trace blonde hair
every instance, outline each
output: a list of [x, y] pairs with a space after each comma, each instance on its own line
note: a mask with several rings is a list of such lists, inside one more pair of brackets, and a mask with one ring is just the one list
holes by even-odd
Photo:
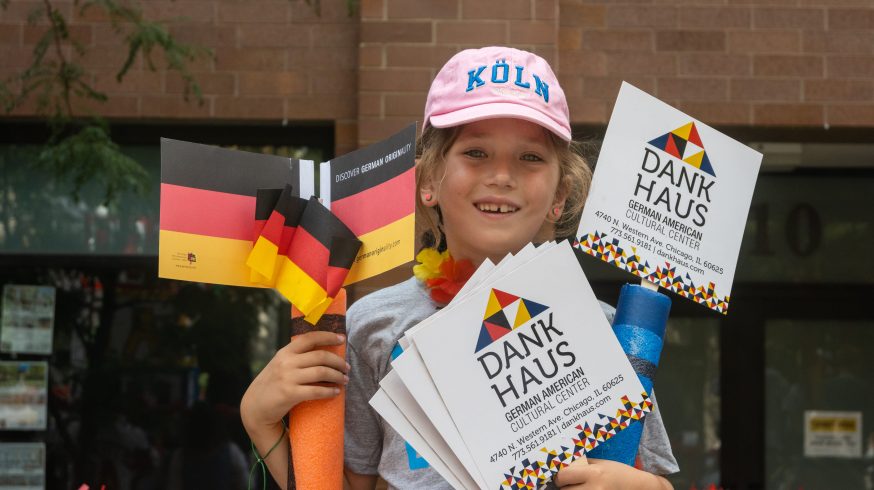
[[[435, 247], [442, 250], [446, 247], [439, 207], [428, 207], [419, 199], [424, 184], [428, 182], [439, 182], [446, 155], [458, 136], [463, 125], [447, 128], [435, 128], [429, 125], [424, 131], [419, 141], [417, 151], [420, 156], [416, 166], [416, 209], [419, 219], [421, 247]], [[556, 195], [565, 197], [565, 203], [561, 216], [554, 222], [555, 238], [562, 239], [575, 237], [592, 178], [592, 170], [583, 154], [591, 151], [590, 144], [574, 141], [566, 142], [550, 131], [545, 130], [559, 162], [559, 182]]]

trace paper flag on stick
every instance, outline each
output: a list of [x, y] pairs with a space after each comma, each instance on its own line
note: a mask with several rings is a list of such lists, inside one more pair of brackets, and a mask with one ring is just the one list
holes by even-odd
[[[341, 288], [360, 248], [361, 242], [340, 220], [314, 198], [307, 201], [293, 196], [290, 186], [285, 186], [264, 224], [246, 261], [253, 274], [265, 286], [273, 287], [303, 313], [308, 322], [315, 324]], [[266, 214], [267, 201], [262, 205], [256, 204], [256, 228]], [[275, 197], [275, 192], [258, 191], [265, 200]]]
[[246, 265], [252, 269], [251, 280], [268, 286], [273, 284], [274, 277], [280, 263], [279, 257], [286, 255], [290, 244], [299, 223], [307, 201], [292, 195], [292, 188], [289, 184], [283, 189], [259, 189], [256, 196], [255, 231], [253, 250], [247, 258]]

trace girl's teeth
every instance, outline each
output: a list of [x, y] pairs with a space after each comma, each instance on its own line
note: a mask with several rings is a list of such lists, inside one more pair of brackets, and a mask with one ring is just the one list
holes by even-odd
[[485, 203], [483, 204], [479, 204], [478, 207], [481, 211], [488, 212], [498, 212], [502, 213], [515, 212], [516, 208], [506, 204], [497, 204]]

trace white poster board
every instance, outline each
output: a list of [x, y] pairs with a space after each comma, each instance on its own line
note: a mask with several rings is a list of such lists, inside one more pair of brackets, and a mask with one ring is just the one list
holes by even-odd
[[856, 411], [826, 411], [806, 410], [804, 414], [804, 456], [809, 458], [824, 457], [849, 458], [862, 458], [862, 412]]
[[733, 279], [746, 220], [762, 156], [757, 152], [627, 83], [623, 83], [606, 133], [577, 235], [579, 250], [723, 314], [727, 313]]

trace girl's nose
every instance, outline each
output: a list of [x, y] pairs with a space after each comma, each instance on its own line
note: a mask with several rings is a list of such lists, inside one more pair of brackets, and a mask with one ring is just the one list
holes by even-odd
[[488, 184], [503, 187], [515, 187], [516, 183], [516, 171], [514, 163], [510, 157], [504, 156], [494, 158], [489, 167]]

